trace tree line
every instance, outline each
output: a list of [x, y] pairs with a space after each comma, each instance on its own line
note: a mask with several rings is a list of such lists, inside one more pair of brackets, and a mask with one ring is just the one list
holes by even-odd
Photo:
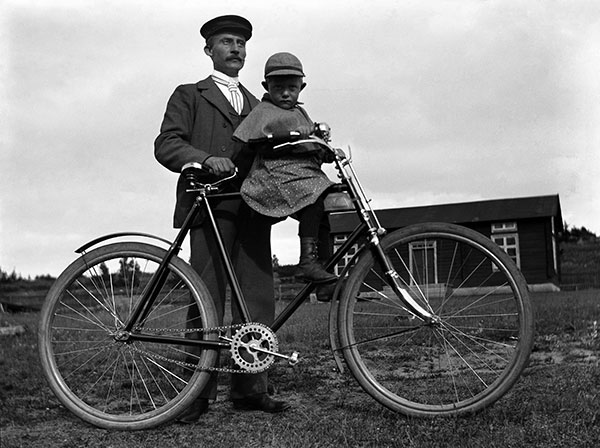
[[29, 276], [25, 278], [19, 273], [14, 269], [10, 272], [3, 270], [0, 266], [0, 284], [8, 284], [20, 282], [25, 281], [33, 282], [34, 281], [42, 281], [46, 282], [55, 280], [55, 277], [48, 274], [35, 276], [33, 279]]
[[[48, 274], [35, 276], [33, 279], [29, 276], [25, 278], [14, 269], [10, 272], [5, 270], [0, 267], [0, 285], [7, 285], [21, 283], [41, 283], [46, 284], [56, 279]], [[564, 222], [563, 225], [564, 229], [560, 237], [561, 242], [595, 241], [599, 238], [595, 233], [583, 226], [581, 227], [571, 226]], [[276, 255], [273, 255], [273, 263], [274, 271], [281, 277], [293, 277], [296, 265], [280, 265]], [[121, 267], [121, 271], [138, 271], [140, 266], [133, 266], [129, 260], [125, 260]]]
[[578, 227], [570, 226], [564, 221], [563, 227], [564, 229], [561, 236], [560, 241], [563, 242], [593, 241], [598, 239], [597, 235], [583, 226], [579, 228]]

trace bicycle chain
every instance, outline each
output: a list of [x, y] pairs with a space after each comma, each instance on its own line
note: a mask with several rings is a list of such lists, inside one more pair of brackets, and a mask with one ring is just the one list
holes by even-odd
[[[250, 371], [221, 367], [201, 367], [196, 364], [194, 364], [166, 357], [155, 353], [151, 353], [141, 349], [132, 344], [129, 346], [135, 351], [146, 356], [164, 361], [169, 362], [196, 370], [196, 369], [211, 372], [218, 372], [234, 374], [248, 374], [261, 372], [267, 370], [268, 366], [261, 370]], [[156, 328], [136, 327], [135, 330], [139, 331], [143, 330], [158, 333], [189, 333], [202, 332], [204, 333], [217, 331], [222, 332], [229, 330], [237, 329], [242, 327], [247, 324], [231, 324], [233, 325], [226, 326], [203, 328], [176, 329], [162, 328]]]
[[226, 331], [230, 329], [236, 329], [241, 327], [246, 324], [233, 324], [228, 326], [213, 327], [207, 328], [190, 328], [184, 329], [162, 328], [157, 328], [137, 327], [133, 330], [137, 331], [141, 331], [143, 330], [158, 333], [188, 333], [203, 332], [203, 333], [219, 331]]

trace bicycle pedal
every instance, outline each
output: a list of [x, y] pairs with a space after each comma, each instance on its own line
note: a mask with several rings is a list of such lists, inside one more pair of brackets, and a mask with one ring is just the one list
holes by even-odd
[[288, 358], [288, 364], [292, 366], [297, 364], [299, 360], [299, 353], [297, 352], [293, 352]]

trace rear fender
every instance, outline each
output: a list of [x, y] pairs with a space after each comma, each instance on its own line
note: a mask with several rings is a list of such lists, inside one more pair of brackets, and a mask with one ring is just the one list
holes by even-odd
[[163, 238], [153, 235], [145, 233], [135, 232], [119, 232], [105, 235], [92, 240], [75, 250], [76, 253], [81, 254], [90, 248], [108, 240], [118, 238], [132, 236], [145, 238], [157, 240], [162, 242], [169, 246], [173, 243]]

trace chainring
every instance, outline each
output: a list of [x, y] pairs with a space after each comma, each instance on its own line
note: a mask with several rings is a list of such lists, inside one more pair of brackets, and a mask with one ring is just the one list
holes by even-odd
[[268, 326], [258, 323], [249, 323], [240, 327], [232, 336], [230, 351], [231, 353], [233, 362], [240, 368], [249, 373], [256, 373], [261, 372], [267, 369], [273, 364], [275, 356], [268, 353], [262, 352], [257, 349], [262, 349], [274, 353], [278, 353], [278, 341], [274, 332]]

